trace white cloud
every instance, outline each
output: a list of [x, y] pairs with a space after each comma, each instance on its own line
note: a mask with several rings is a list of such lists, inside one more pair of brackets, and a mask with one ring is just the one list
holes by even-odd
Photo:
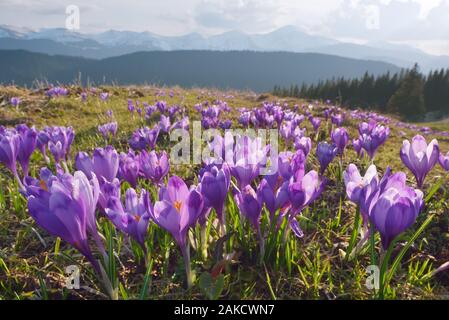
[[262, 0], [125, 0], [104, 0], [100, 1], [82, 0], [0, 0], [0, 24], [6, 24], [29, 27], [63, 27], [65, 19], [65, 6], [69, 4], [79, 5], [81, 13], [81, 32], [89, 32], [110, 29], [148, 31], [166, 35], [177, 35], [193, 32], [212, 34], [230, 30], [238, 30], [251, 33], [260, 33], [267, 32], [286, 25], [294, 25], [310, 32], [337, 38], [354, 39], [358, 41], [380, 40], [385, 41], [405, 41], [424, 44], [439, 43], [439, 48], [446, 48], [445, 43], [449, 43], [449, 0]]

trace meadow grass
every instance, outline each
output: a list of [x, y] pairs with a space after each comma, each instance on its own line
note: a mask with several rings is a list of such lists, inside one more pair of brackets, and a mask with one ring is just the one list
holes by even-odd
[[[192, 266], [197, 278], [196, 286], [186, 291], [183, 261], [178, 248], [170, 236], [154, 224], [150, 224], [146, 242], [150, 253], [150, 260], [145, 262], [138, 246], [113, 228], [106, 218], [99, 217], [99, 227], [108, 237], [109, 250], [115, 252], [110, 267], [111, 276], [117, 281], [118, 297], [122, 299], [182, 299], [373, 299], [376, 295], [365, 286], [367, 276], [366, 267], [372, 264], [373, 257], [367, 245], [352, 260], [345, 253], [358, 239], [353, 231], [358, 221], [356, 206], [347, 199], [337, 158], [330, 166], [326, 174], [330, 182], [322, 196], [303, 212], [299, 220], [305, 235], [301, 240], [290, 234], [283, 242], [264, 215], [261, 225], [268, 235], [264, 259], [260, 259], [257, 240], [247, 221], [241, 217], [232, 197], [228, 197], [226, 207], [229, 237], [220, 240], [216, 224], [209, 222], [208, 233], [212, 240], [206, 259], [198, 248], [192, 250]], [[106, 103], [93, 95], [84, 103], [79, 96], [81, 88], [71, 87], [69, 96], [49, 100], [42, 92], [13, 87], [0, 87], [0, 125], [11, 126], [21, 123], [33, 125], [40, 129], [47, 125], [73, 126], [76, 134], [71, 157], [80, 150], [90, 152], [96, 147], [104, 147], [106, 143], [97, 130], [98, 125], [108, 122], [105, 111], [112, 110], [120, 131], [112, 143], [119, 151], [126, 151], [128, 138], [135, 129], [147, 124], [136, 114], [132, 117], [127, 109], [127, 100], [131, 99], [152, 104], [160, 100], [187, 108], [191, 120], [200, 119], [200, 115], [192, 108], [196, 103], [218, 99], [226, 101], [231, 108], [229, 116], [236, 125], [239, 113], [237, 108], [259, 106], [264, 100], [301, 105], [308, 102], [296, 99], [282, 99], [268, 95], [261, 96], [248, 92], [172, 88], [174, 97], [157, 95], [163, 89], [152, 87], [105, 87], [99, 89], [112, 94]], [[87, 262], [78, 252], [39, 228], [28, 214], [26, 200], [18, 191], [16, 183], [5, 167], [0, 168], [0, 299], [107, 299]], [[449, 297], [449, 276], [448, 272], [429, 277], [431, 272], [449, 259], [449, 206], [448, 201], [449, 179], [438, 165], [426, 178], [425, 195], [432, 194], [415, 225], [407, 234], [412, 235], [429, 215], [435, 216], [405, 254], [385, 293], [386, 299], [441, 299]], [[382, 173], [388, 165], [395, 171], [406, 171], [410, 184], [415, 185], [414, 177], [400, 161], [399, 152], [403, 139], [410, 139], [417, 133], [412, 130], [390, 126], [391, 136], [376, 155], [374, 162]], [[65, 267], [73, 264], [81, 266], [81, 290], [69, 290], [65, 288]], [[199, 166], [171, 167], [170, 174], [176, 174], [194, 183]], [[357, 157], [350, 147], [343, 158], [343, 169], [350, 163], [356, 163], [364, 171], [371, 162]], [[31, 163], [31, 175], [36, 175], [45, 162], [39, 153], [35, 151]], [[426, 140], [437, 138], [443, 152], [449, 151], [449, 137], [427, 135]], [[357, 136], [357, 121], [348, 118], [344, 124], [352, 138]], [[420, 124], [439, 130], [449, 130], [449, 121]], [[316, 144], [314, 140], [308, 163], [309, 169], [318, 169], [318, 162], [314, 155]], [[5, 103], [11, 96], [20, 96], [23, 102], [17, 110]], [[329, 141], [329, 131], [322, 125], [319, 139]], [[392, 254], [393, 259], [405, 245], [400, 240]], [[200, 237], [198, 228], [190, 233], [193, 244]], [[149, 183], [141, 183], [154, 194], [157, 190]], [[303, 121], [308, 133], [314, 132], [309, 122]], [[230, 257], [222, 261], [223, 244]], [[169, 141], [156, 147], [169, 150]], [[218, 270], [222, 271], [218, 277], [210, 277]], [[377, 250], [380, 243], [376, 237], [375, 241]]]

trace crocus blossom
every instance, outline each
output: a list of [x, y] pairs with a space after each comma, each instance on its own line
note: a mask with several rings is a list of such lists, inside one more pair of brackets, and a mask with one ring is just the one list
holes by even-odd
[[369, 213], [370, 220], [374, 225], [376, 229], [380, 234], [383, 248], [387, 249], [392, 241], [400, 234], [413, 225], [422, 208], [424, 203], [423, 198], [423, 193], [418, 189], [414, 189], [406, 185], [406, 177], [404, 173], [398, 173], [391, 176], [386, 184], [383, 188], [379, 188], [372, 198]]
[[145, 242], [145, 238], [147, 231], [153, 208], [147, 191], [143, 189], [138, 197], [137, 192], [131, 188], [126, 191], [125, 198], [125, 205], [123, 205], [119, 197], [111, 197], [108, 201], [107, 207], [105, 209], [105, 213], [117, 228], [130, 236], [146, 251]]
[[446, 155], [442, 154], [440, 154], [439, 158], [439, 162], [441, 166], [444, 170], [449, 171], [449, 151]]
[[126, 181], [134, 188], [137, 186], [137, 180], [139, 176], [140, 170], [140, 164], [139, 157], [131, 150], [127, 153], [121, 153], [119, 159], [120, 159], [119, 164], [118, 177]]
[[105, 140], [109, 140], [111, 138], [115, 137], [117, 133], [118, 126], [117, 122], [112, 122], [101, 125], [98, 128], [99, 132], [101, 133]]
[[10, 100], [11, 105], [17, 108], [20, 104], [21, 103], [21, 99], [18, 97], [12, 97]]
[[20, 136], [14, 131], [8, 130], [1, 134], [0, 135], [0, 162], [10, 170], [14, 175], [20, 183], [20, 179], [17, 172], [17, 156], [19, 152], [20, 146]]
[[116, 178], [118, 172], [119, 166], [119, 156], [116, 150], [112, 146], [108, 146], [105, 148], [95, 148], [92, 159], [84, 152], [78, 153], [75, 158], [75, 165], [77, 169], [82, 171], [90, 178], [93, 171], [98, 178], [103, 178], [110, 182]]
[[366, 151], [370, 158], [373, 159], [376, 152], [380, 146], [384, 144], [390, 133], [390, 129], [388, 127], [377, 125], [368, 133], [364, 133], [359, 137], [361, 144], [362, 148]]
[[251, 186], [247, 185], [239, 192], [234, 196], [237, 205], [239, 209], [241, 214], [246, 218], [247, 218], [251, 225], [256, 231], [256, 232], [260, 233], [260, 221], [262, 206], [262, 202], [255, 191]]
[[19, 149], [17, 156], [17, 160], [20, 164], [22, 168], [23, 173], [25, 177], [28, 176], [30, 159], [36, 147], [37, 137], [37, 132], [34, 127], [30, 128], [23, 124], [17, 126], [16, 129], [19, 135], [20, 139]]
[[349, 136], [347, 131], [344, 127], [340, 127], [335, 129], [331, 132], [331, 138], [333, 142], [336, 146], [339, 154], [342, 155], [346, 146], [347, 145], [349, 140]]
[[205, 206], [214, 208], [221, 223], [224, 224], [225, 221], [224, 216], [224, 207], [227, 195], [230, 185], [231, 176], [229, 168], [227, 164], [223, 164], [220, 170], [218, 167], [214, 166], [209, 170], [203, 173], [200, 183], [198, 187], [203, 197]]
[[[372, 165], [368, 168], [364, 176], [362, 177], [356, 165], [350, 164], [343, 174], [344, 180], [346, 187], [346, 192], [348, 197], [351, 201], [359, 206], [360, 212], [364, 222], [364, 225], [367, 226], [371, 196], [380, 186], [380, 182], [376, 166]], [[389, 168], [387, 171], [382, 181], [388, 178], [390, 174]]]
[[425, 178], [432, 168], [434, 167], [438, 160], [440, 152], [439, 151], [439, 146], [437, 140], [433, 140], [428, 144], [423, 136], [417, 135], [413, 138], [411, 143], [407, 140], [404, 141], [400, 153], [400, 157], [405, 165], [415, 176], [418, 188], [422, 188]]
[[170, 168], [168, 157], [165, 151], [162, 152], [158, 155], [154, 150], [148, 153], [146, 150], [142, 150], [139, 156], [139, 162], [140, 170], [144, 177], [148, 179], [157, 184], [159, 184], [162, 180], [168, 173]]
[[363, 156], [363, 153], [362, 142], [359, 137], [359, 139], [353, 139], [352, 142], [353, 147], [359, 157]]
[[[260, 165], [265, 162], [268, 150], [268, 146], [262, 146], [262, 140], [258, 137], [253, 139], [248, 136], [241, 136], [237, 135], [235, 146], [233, 149], [232, 159], [228, 159], [228, 155], [226, 153], [226, 160], [230, 160], [232, 161], [227, 163], [230, 165], [231, 173], [237, 180], [239, 188], [243, 188], [244, 186], [248, 185], [259, 175], [260, 169]], [[226, 151], [228, 152], [229, 147], [226, 147]], [[228, 142], [225, 136], [226, 145]]]
[[59, 237], [70, 244], [87, 258], [91, 262], [95, 269], [99, 272], [99, 266], [93, 255], [88, 239], [88, 234], [92, 234], [95, 238], [98, 236], [95, 223], [95, 211], [99, 194], [99, 187], [98, 182], [95, 176], [89, 181], [85, 174], [79, 170], [72, 176], [69, 174], [55, 176], [50, 174], [45, 169], [41, 174], [41, 180], [33, 180], [27, 183], [26, 192], [28, 203], [28, 207], [30, 214], [39, 226], [46, 230], [51, 234]]
[[58, 163], [61, 161], [66, 161], [68, 156], [70, 152], [71, 145], [73, 142], [75, 135], [72, 127], [52, 127], [46, 129], [49, 135], [49, 139], [48, 146], [50, 151], [54, 157], [55, 161]]
[[317, 157], [320, 163], [320, 175], [323, 175], [326, 169], [335, 157], [338, 151], [338, 150], [336, 146], [332, 144], [328, 144], [327, 142], [320, 142], [317, 147], [316, 154]]
[[299, 226], [298, 222], [295, 217], [307, 206], [319, 197], [323, 191], [326, 184], [326, 180], [321, 180], [317, 172], [313, 170], [304, 175], [303, 173], [297, 174], [290, 179], [288, 186], [288, 191], [291, 208], [288, 220], [291, 228], [297, 237], [302, 237], [303, 233]]
[[187, 231], [196, 224], [203, 210], [204, 202], [200, 193], [195, 189], [189, 190], [187, 186], [183, 180], [176, 176], [172, 176], [168, 181], [167, 187], [161, 187], [159, 195], [159, 200], [155, 203], [152, 217], [156, 224], [169, 232], [173, 237], [180, 247], [184, 258], [187, 278], [187, 283], [189, 288], [193, 283], [190, 262], [190, 251], [187, 239]]
[[129, 144], [132, 149], [137, 150], [142, 150], [147, 148], [154, 149], [160, 131], [159, 126], [156, 126], [152, 129], [151, 129], [147, 127], [136, 130], [132, 135], [131, 139], [129, 140]]

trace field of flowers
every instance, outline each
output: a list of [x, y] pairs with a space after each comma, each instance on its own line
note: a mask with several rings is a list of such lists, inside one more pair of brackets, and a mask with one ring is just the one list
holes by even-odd
[[[358, 110], [347, 110], [326, 102], [286, 99], [247, 92], [227, 92], [205, 89], [138, 87], [112, 87], [84, 88], [73, 86], [32, 90], [14, 87], [0, 87], [0, 299], [449, 299], [449, 207], [449, 123], [411, 124], [401, 122], [394, 117]], [[178, 142], [171, 139], [174, 132], [181, 132], [179, 138], [192, 135], [197, 120], [201, 129], [214, 134], [196, 144], [191, 138], [188, 147], [191, 151], [206, 150], [210, 154], [199, 162], [178, 163], [173, 152]], [[279, 135], [278, 146], [245, 132], [233, 136], [230, 129], [272, 129]], [[276, 170], [267, 170], [276, 162]]]

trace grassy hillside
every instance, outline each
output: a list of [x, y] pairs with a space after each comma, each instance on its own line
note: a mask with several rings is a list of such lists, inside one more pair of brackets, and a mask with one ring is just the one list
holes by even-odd
[[[375, 295], [365, 287], [366, 275], [365, 268], [372, 263], [369, 245], [365, 246], [355, 259], [349, 260], [344, 255], [353, 235], [356, 206], [347, 199], [338, 161], [334, 159], [326, 173], [329, 183], [321, 197], [302, 212], [299, 222], [305, 234], [301, 240], [289, 234], [284, 247], [279, 247], [276, 255], [264, 265], [259, 265], [257, 241], [246, 221], [239, 227], [239, 213], [230, 195], [227, 202], [230, 238], [224, 241], [234, 254], [234, 260], [223, 268], [223, 290], [219, 297], [225, 299], [372, 299]], [[274, 101], [291, 106], [310, 103], [294, 99], [282, 99], [269, 95], [262, 96], [249, 92], [205, 89], [159, 88], [151, 86], [137, 86], [121, 87], [109, 86], [98, 88], [98, 92], [109, 92], [110, 98], [104, 102], [96, 95], [89, 95], [86, 102], [80, 101], [81, 87], [69, 87], [69, 96], [49, 99], [42, 90], [32, 91], [16, 87], [0, 87], [0, 125], [14, 126], [23, 122], [41, 129], [50, 125], [72, 126], [76, 133], [71, 153], [73, 158], [77, 151], [87, 151], [91, 154], [95, 147], [105, 147], [105, 142], [97, 130], [98, 125], [108, 122], [106, 111], [112, 110], [114, 119], [118, 124], [118, 134], [112, 143], [117, 150], [127, 152], [127, 142], [134, 130], [145, 125], [152, 127], [156, 120], [152, 118], [147, 122], [136, 114], [131, 115], [127, 109], [128, 99], [153, 104], [164, 99], [168, 105], [179, 105], [186, 108], [191, 121], [201, 119], [201, 115], [193, 108], [195, 104], [206, 101], [225, 100], [232, 110], [225, 117], [233, 121], [233, 127], [238, 126], [239, 108], [260, 106], [265, 101]], [[0, 299], [33, 299], [48, 298], [103, 299], [107, 297], [92, 272], [87, 260], [65, 242], [58, 240], [37, 226], [28, 213], [26, 199], [17, 192], [17, 186], [9, 172], [0, 164]], [[428, 176], [424, 188], [425, 196], [432, 194], [418, 220], [406, 235], [411, 235], [429, 215], [435, 215], [430, 224], [407, 251], [386, 293], [387, 299], [439, 299], [449, 294], [449, 274], [444, 272], [432, 277], [427, 276], [449, 258], [449, 218], [448, 197], [449, 179], [441, 167], [436, 166]], [[207, 298], [198, 281], [190, 290], [185, 290], [183, 262], [177, 246], [168, 234], [152, 224], [148, 233], [153, 266], [147, 276], [144, 261], [138, 259], [133, 245], [119, 232], [114, 233], [113, 239], [117, 256], [116, 267], [120, 299], [139, 299], [144, 281], [150, 278], [147, 299]], [[390, 165], [393, 171], [407, 172], [408, 184], [415, 186], [414, 178], [398, 157], [403, 139], [411, 139], [418, 131], [389, 124], [391, 131], [389, 139], [380, 149], [374, 161], [381, 173]], [[197, 250], [192, 249], [192, 267], [198, 276], [215, 270], [218, 234], [211, 222], [211, 242], [208, 259], [203, 259]], [[81, 290], [64, 289], [64, 268], [74, 263], [82, 267]], [[176, 174], [187, 181], [197, 183], [198, 166], [171, 166], [170, 175]], [[352, 162], [366, 169], [370, 160], [358, 157], [352, 148], [348, 147], [342, 160], [343, 170]], [[45, 163], [40, 153], [35, 152], [32, 158], [31, 175], [35, 176]], [[443, 152], [449, 151], [449, 137], [433, 134], [425, 135], [427, 142], [436, 137]], [[317, 143], [314, 138], [307, 165], [307, 170], [320, 168], [315, 153]], [[352, 139], [358, 136], [357, 128], [360, 121], [347, 117], [344, 123]], [[330, 124], [323, 121], [317, 140], [330, 141], [329, 132]], [[436, 130], [447, 130], [449, 122], [419, 124], [418, 128], [428, 126]], [[169, 151], [171, 144], [167, 139], [161, 139], [156, 149]], [[23, 101], [17, 109], [9, 105], [9, 98], [19, 96]], [[322, 117], [321, 103], [314, 103], [313, 115]], [[307, 120], [301, 124], [313, 139], [313, 129]], [[157, 187], [145, 181], [139, 186], [150, 189], [155, 196]], [[395, 257], [406, 242], [402, 239], [393, 253]], [[99, 225], [107, 228], [106, 218], [99, 215]], [[293, 146], [282, 143], [283, 148], [293, 150]], [[380, 249], [379, 240], [376, 236], [376, 250]], [[440, 182], [442, 187], [432, 190]], [[68, 166], [73, 170], [73, 161]]]

